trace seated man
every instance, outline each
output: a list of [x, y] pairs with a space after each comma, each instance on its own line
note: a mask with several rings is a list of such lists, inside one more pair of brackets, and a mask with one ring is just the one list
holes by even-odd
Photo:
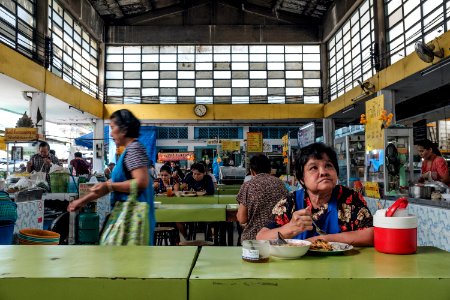
[[204, 164], [196, 163], [191, 166], [191, 173], [187, 175], [184, 180], [183, 190], [205, 191], [207, 195], [214, 195], [214, 184], [211, 178], [211, 176], [207, 175], [205, 169]]

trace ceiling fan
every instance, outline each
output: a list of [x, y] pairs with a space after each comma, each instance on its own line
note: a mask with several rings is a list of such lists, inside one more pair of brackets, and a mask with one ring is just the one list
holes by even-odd
[[421, 41], [419, 41], [415, 43], [415, 51], [421, 60], [427, 63], [432, 63], [435, 57], [442, 58], [443, 58], [444, 54], [444, 52], [442, 48], [438, 49], [437, 51], [433, 51], [435, 50], [435, 45], [431, 42], [427, 44]]

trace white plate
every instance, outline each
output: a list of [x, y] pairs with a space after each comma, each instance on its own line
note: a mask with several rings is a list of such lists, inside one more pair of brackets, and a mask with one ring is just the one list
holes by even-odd
[[186, 193], [181, 193], [181, 196], [184, 197], [195, 197], [198, 195], [195, 193], [192, 194], [188, 193], [190, 194]]
[[309, 251], [310, 252], [317, 254], [326, 255], [332, 255], [341, 254], [345, 252], [353, 249], [353, 246], [345, 243], [335, 242], [329, 242], [330, 243], [333, 249], [332, 251], [320, 250], [314, 250], [310, 248]]

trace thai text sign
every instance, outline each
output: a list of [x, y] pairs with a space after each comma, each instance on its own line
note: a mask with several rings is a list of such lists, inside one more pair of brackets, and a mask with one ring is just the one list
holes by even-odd
[[384, 107], [384, 94], [377, 97], [366, 102], [366, 118], [367, 122], [365, 126], [365, 131], [366, 151], [371, 151], [377, 149], [384, 149], [384, 131], [382, 128], [382, 122], [379, 118]]
[[7, 149], [5, 141], [5, 137], [0, 137], [0, 150], [5, 150]]
[[379, 185], [378, 182], [366, 182], [364, 183], [365, 193], [367, 197], [368, 197], [380, 199], [381, 198], [379, 189]]
[[158, 161], [171, 161], [190, 160], [194, 160], [194, 153], [192, 152], [178, 152], [174, 153], [158, 153]]
[[247, 152], [251, 153], [256, 152], [263, 152], [263, 141], [262, 132], [248, 132], [247, 135]]
[[298, 133], [297, 139], [299, 148], [302, 148], [314, 143], [315, 141], [315, 123], [311, 122], [299, 128]]
[[222, 145], [222, 150], [225, 151], [231, 151], [229, 152], [235, 151], [239, 151], [240, 149], [240, 141], [223, 140], [221, 143]]
[[36, 128], [6, 128], [5, 131], [5, 141], [7, 142], [32, 141], [37, 139], [38, 137], [38, 129]]

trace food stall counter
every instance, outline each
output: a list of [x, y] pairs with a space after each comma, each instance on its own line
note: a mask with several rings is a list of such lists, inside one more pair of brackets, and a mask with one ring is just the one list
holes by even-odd
[[220, 300], [239, 299], [253, 299], [264, 300], [300, 298], [305, 299], [327, 299], [340, 300], [358, 298], [368, 300], [391, 299], [406, 299], [410, 300], [421, 299], [448, 300], [450, 293], [450, 253], [433, 247], [419, 247], [416, 255], [392, 255], [379, 253], [373, 248], [356, 248], [343, 255], [327, 256], [313, 256], [307, 255], [298, 259], [288, 260], [276, 259], [271, 257], [269, 263], [251, 263], [241, 260], [241, 247], [203, 247], [191, 274], [189, 282], [189, 300], [210, 299]]
[[87, 246], [0, 246], [0, 296], [1, 300], [44, 299], [50, 299], [63, 298], [67, 300], [92, 299], [168, 299], [187, 300], [187, 281], [191, 267], [194, 263], [197, 251], [197, 247], [119, 247]]

